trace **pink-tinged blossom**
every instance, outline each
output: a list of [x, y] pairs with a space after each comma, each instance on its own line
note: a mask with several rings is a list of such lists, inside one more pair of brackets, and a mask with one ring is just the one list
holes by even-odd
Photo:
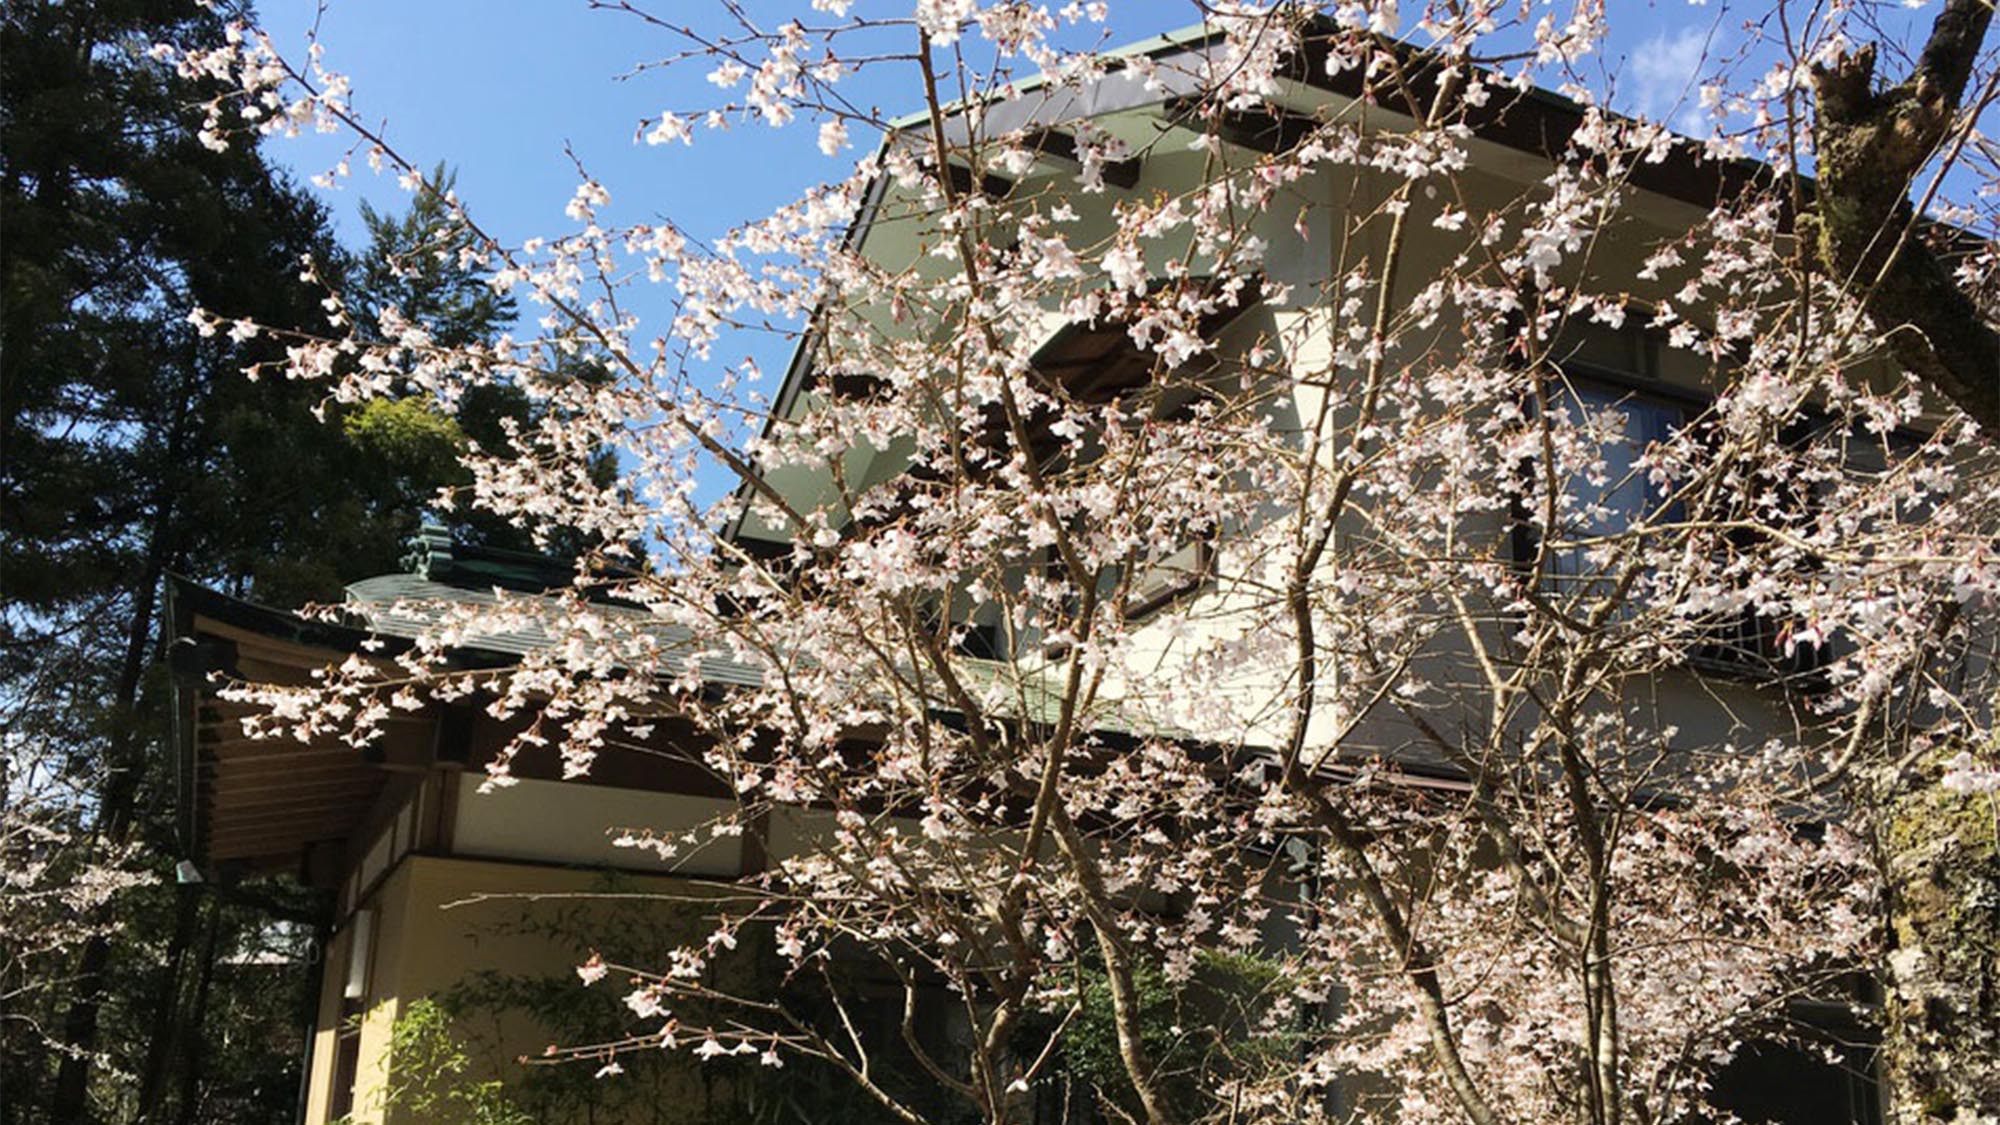
[[[1773, 189], [1669, 208], [1650, 186], [1662, 164], [1784, 144], [1801, 73], [1790, 65], [1703, 97], [1735, 134], [1697, 146], [1589, 103], [1560, 150], [1489, 175], [1475, 128], [1540, 86], [1578, 94], [1606, 35], [1607, 6], [1332, 4], [1309, 42], [1290, 5], [1209, 4], [1212, 43], [1124, 61], [1065, 53], [1051, 25], [1103, 19], [1097, 8], [922, 0], [889, 21], [825, 0], [813, 20], [733, 33], [684, 57], [716, 102], [668, 109], [639, 128], [656, 145], [744, 119], [817, 122], [820, 151], [868, 150], [848, 175], [703, 242], [666, 220], [613, 226], [608, 187], [584, 174], [556, 233], [509, 248], [474, 231], [476, 259], [529, 316], [508, 338], [450, 347], [395, 308], [362, 325], [332, 291], [324, 335], [287, 334], [269, 375], [320, 382], [334, 404], [419, 395], [453, 410], [476, 388], [507, 386], [541, 408], [497, 448], [466, 450], [467, 483], [447, 498], [554, 541], [593, 543], [566, 589], [348, 607], [366, 627], [403, 640], [292, 684], [229, 683], [247, 738], [376, 744], [414, 704], [464, 700], [513, 733], [482, 765], [493, 788], [537, 768], [581, 777], [622, 747], [677, 755], [735, 796], [704, 822], [618, 826], [614, 843], [669, 869], [721, 841], [791, 843], [633, 979], [624, 1003], [649, 1029], [623, 1048], [864, 1065], [839, 1021], [786, 997], [734, 992], [732, 969], [768, 950], [800, 982], [865, 965], [898, 1004], [947, 1006], [969, 1029], [952, 1090], [980, 1120], [1014, 1120], [1095, 999], [1088, 986], [1124, 957], [1145, 979], [1195, 983], [1233, 956], [1264, 974], [1228, 1030], [1269, 1047], [1191, 1076], [1205, 1120], [1312, 1121], [1333, 1089], [1388, 1092], [1356, 1121], [1438, 1122], [1578, 1120], [1583, 1064], [1601, 1065], [1599, 1115], [1665, 1121], [1695, 1113], [1715, 1068], [1879, 953], [1879, 878], [1862, 809], [1882, 779], [1951, 747], [1944, 787], [1994, 792], [1990, 610], [2000, 596], [1993, 465], [1970, 425], [1881, 361], [1885, 335], [1833, 281], [1794, 270], [1789, 197]], [[170, 60], [225, 86], [207, 113], [217, 141], [333, 122], [420, 193], [437, 188], [346, 108], [346, 85], [289, 66], [248, 29], [220, 50]], [[1102, 94], [1098, 81], [1176, 95], [1177, 118], [1076, 120], [1074, 174], [1019, 121]], [[830, 86], [861, 66], [897, 68], [923, 123], [880, 146]], [[1288, 149], [1239, 143], [1231, 114], [1302, 110], [1305, 60], [1368, 94], [1321, 100]], [[1458, 97], [1411, 105], [1378, 36], [1400, 30], [1460, 63]], [[738, 344], [759, 325], [808, 339], [812, 376], [781, 401]], [[218, 347], [257, 329], [218, 309], [189, 321]], [[458, 654], [507, 641], [521, 657], [469, 670]], [[1959, 276], [1983, 294], [2000, 265], [1975, 251]], [[1802, 59], [1832, 51], [1839, 23], [1810, 31]], [[1121, 160], [1139, 160], [1137, 191], [1109, 182]], [[567, 1055], [608, 1069], [597, 1044]]]
[[823, 155], [834, 156], [848, 144], [848, 131], [845, 123], [837, 118], [824, 123], [819, 127], [818, 146]]

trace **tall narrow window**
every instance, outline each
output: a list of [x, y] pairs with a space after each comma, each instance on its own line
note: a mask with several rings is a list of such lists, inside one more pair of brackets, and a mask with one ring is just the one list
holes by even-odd
[[337, 1015], [334, 1067], [330, 1092], [330, 1117], [337, 1120], [351, 1115], [354, 1111], [359, 1074], [361, 1024], [370, 988], [373, 946], [373, 909], [357, 910], [350, 921], [347, 967]]
[[[1665, 490], [1651, 480], [1641, 461], [1649, 446], [1669, 440], [1687, 423], [1687, 413], [1681, 405], [1582, 382], [1561, 395], [1555, 407], [1567, 412], [1575, 424], [1610, 415], [1621, 421], [1614, 436], [1596, 449], [1602, 472], [1574, 474], [1563, 484], [1569, 507], [1554, 535], [1558, 541], [1605, 540], [1647, 520], [1674, 521], [1685, 515]], [[1605, 545], [1574, 545], [1550, 552], [1544, 581], [1554, 593], [1608, 594], [1610, 590], [1603, 566], [1592, 557], [1602, 557]]]
[[[1139, 404], [1155, 422], [1167, 425], [1186, 424], [1197, 415], [1198, 405], [1216, 392], [1209, 382], [1217, 366], [1212, 355], [1204, 354], [1177, 366], [1167, 364], [1159, 353], [1136, 344], [1125, 321], [1108, 320], [1065, 325], [1040, 347], [1031, 361], [1035, 372], [1063, 397], [1080, 405], [1103, 406], [1116, 401]], [[1136, 562], [1129, 576], [1107, 577], [1108, 584], [1122, 584], [1124, 591], [1119, 611], [1129, 619], [1147, 616], [1202, 587], [1214, 576], [1216, 528], [1192, 527], [1168, 550]], [[1036, 458], [1057, 469], [1090, 465], [1101, 453], [1095, 435], [1086, 433], [1064, 440], [1048, 430], [1049, 418], [1039, 418], [1032, 439]], [[1227, 294], [1195, 325], [1197, 334], [1209, 343], [1263, 299], [1263, 279], [1255, 277]], [[1212, 277], [1156, 280], [1150, 291], [1157, 297], [1181, 291], [1216, 293]]]

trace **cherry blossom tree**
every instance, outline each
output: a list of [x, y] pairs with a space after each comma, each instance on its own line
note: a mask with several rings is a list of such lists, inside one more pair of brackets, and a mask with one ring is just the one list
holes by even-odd
[[107, 846], [94, 839], [75, 811], [86, 806], [73, 780], [50, 768], [42, 746], [28, 737], [10, 737], [0, 745], [0, 982], [0, 1039], [10, 1057], [38, 1050], [87, 1055], [90, 1049], [65, 1041], [60, 1030], [35, 1017], [70, 985], [67, 965], [86, 944], [116, 930], [119, 922], [104, 909], [123, 892], [152, 880], [129, 846]]
[[[1668, 1122], [1706, 1113], [1714, 1076], [1748, 1042], [1801, 1036], [1800, 1013], [1849, 999], [1880, 963], [1956, 1015], [1891, 1024], [1895, 1108], [1909, 1121], [2000, 1113], [1995, 1035], [1909, 932], [1886, 933], [1901, 801], [1943, 802], [1955, 847], [1991, 857], [1994, 463], [1978, 419], [1898, 343], [1910, 326], [1826, 264], [1799, 222], [1843, 203], [1809, 191], [1816, 107], [1864, 39], [1891, 58], [1900, 24], [1871, 5], [1777, 5], [1698, 77], [1707, 136], [1695, 141], [1602, 104], [1605, 5], [1200, 4], [1201, 33], [1150, 53], [1096, 53], [1106, 6], [922, 1], [901, 14], [818, 0], [812, 14], [768, 28], [731, 4], [708, 33], [619, 5], [661, 37], [666, 64], [705, 68], [722, 99], [641, 122], [644, 141], [696, 146], [714, 128], [804, 126], [845, 174], [707, 244], [669, 222], [601, 223], [611, 188], [584, 173], [560, 234], [503, 245], [452, 195], [465, 256], [538, 317], [521, 337], [447, 348], [390, 309], [362, 327], [332, 291], [325, 336], [288, 335], [289, 363], [254, 376], [320, 380], [340, 402], [422, 394], [448, 408], [473, 387], [504, 382], [548, 409], [506, 449], [468, 454], [475, 484], [445, 501], [593, 542], [571, 589], [484, 605], [399, 605], [420, 635], [408, 652], [331, 667], [311, 690], [241, 683], [232, 694], [266, 706], [254, 733], [371, 741], [394, 711], [443, 697], [533, 719], [486, 776], [505, 787], [515, 752], [553, 743], [570, 774], [669, 725], [681, 754], [730, 783], [737, 811], [697, 828], [630, 825], [624, 842], [663, 858], [810, 808], [829, 814], [804, 847], [730, 892], [706, 937], [659, 964], [582, 966], [656, 1026], [629, 1042], [572, 1044], [567, 1056], [610, 1072], [659, 1047], [837, 1070], [896, 1119], [1016, 1121], [1057, 1090], [1130, 1121]], [[209, 142], [322, 127], [355, 136], [354, 158], [431, 191], [313, 44], [298, 60], [247, 28], [228, 46], [175, 61], [238, 86], [210, 107]], [[1984, 91], [1926, 135], [1908, 173], [1935, 177], [1897, 231], [1947, 260], [1970, 308], [1991, 291], [1983, 18], [1951, 89]], [[744, 330], [793, 334], [804, 365], [784, 387], [723, 355]], [[842, 97], [861, 68], [896, 68], [918, 115], [887, 122]], [[1148, 1020], [1148, 990], [1225, 980], [1227, 1001], [1163, 1029]], [[856, 1029], [863, 971], [900, 983], [901, 1034], [880, 1042]], [[1063, 109], [1115, 80], [1153, 92], [1142, 130]], [[551, 641], [503, 670], [452, 661], [482, 636], [534, 628]], [[783, 965], [782, 989], [735, 989], [715, 969], [759, 942]], [[918, 998], [943, 995], [963, 1031], [949, 1052], [916, 1033]], [[1106, 1028], [1113, 1078], [1076, 1080], [1089, 1026]], [[626, 311], [643, 286], [671, 294], [672, 320], [653, 324]], [[260, 326], [211, 309], [198, 327], [249, 336]], [[1593, 380], [1614, 353], [1646, 383]], [[891, 1058], [925, 1076], [923, 1096], [889, 1077]], [[608, 486], [589, 471], [608, 447], [622, 470]], [[1494, 174], [1501, 144], [1532, 173]], [[612, 375], [578, 380], [572, 355]]]

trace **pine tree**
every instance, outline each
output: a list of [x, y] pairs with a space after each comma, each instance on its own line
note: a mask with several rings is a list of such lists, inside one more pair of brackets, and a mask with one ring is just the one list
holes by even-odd
[[[342, 580], [390, 569], [461, 440], [455, 423], [404, 433], [394, 450], [310, 415], [320, 392], [295, 383], [246, 380], [243, 368], [278, 354], [274, 341], [203, 332], [188, 319], [195, 308], [226, 309], [277, 327], [323, 328], [322, 294], [299, 276], [308, 255], [336, 280], [352, 265], [332, 240], [323, 209], [249, 145], [214, 153], [199, 142], [201, 89], [149, 56], [157, 41], [185, 47], [221, 41], [225, 16], [166, 0], [10, 4], [0, 26], [0, 403], [0, 742], [9, 783], [0, 821], [26, 814], [14, 800], [30, 772], [61, 798], [3, 862], [32, 859], [47, 891], [116, 861], [146, 880], [106, 904], [20, 894], [0, 925], [0, 1005], [0, 1121], [168, 1120], [244, 1120], [288, 1111], [294, 1083], [201, 1048], [205, 1041], [278, 1041], [255, 1065], [292, 1064], [300, 980], [240, 982], [218, 962], [283, 936], [266, 911], [172, 887], [168, 874], [186, 849], [175, 833], [165, 671], [159, 665], [163, 581], [174, 572], [277, 605], [337, 597]], [[291, 997], [275, 1004], [240, 1004], [239, 985]], [[30, 934], [73, 931], [74, 942], [34, 945]], [[227, 1019], [263, 1021], [262, 1032], [220, 1027]]]

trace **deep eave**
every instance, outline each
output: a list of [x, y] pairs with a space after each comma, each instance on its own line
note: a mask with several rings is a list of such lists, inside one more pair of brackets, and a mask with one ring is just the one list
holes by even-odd
[[[410, 716], [379, 746], [359, 750], [345, 744], [247, 738], [240, 723], [255, 708], [220, 698], [219, 687], [226, 682], [303, 684], [314, 670], [359, 654], [374, 659], [393, 658], [412, 646], [408, 638], [277, 609], [217, 592], [181, 575], [169, 575], [166, 586], [167, 657], [171, 674], [172, 748], [176, 781], [177, 831], [185, 856], [204, 866], [216, 863], [269, 871], [294, 864], [314, 846], [340, 843], [363, 821], [393, 770], [427, 765], [435, 754], [435, 715]], [[514, 654], [467, 648], [452, 655], [464, 667], [498, 667], [514, 661]]]

